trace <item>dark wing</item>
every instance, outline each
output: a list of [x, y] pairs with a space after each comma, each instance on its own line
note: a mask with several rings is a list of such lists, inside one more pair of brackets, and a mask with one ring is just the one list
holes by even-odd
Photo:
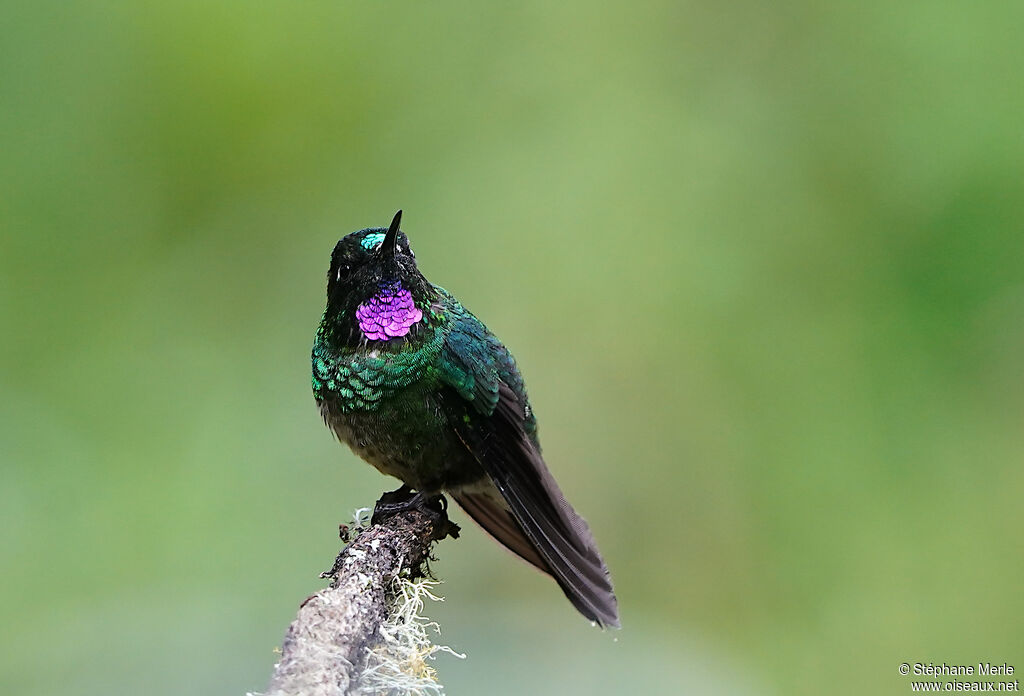
[[[524, 413], [514, 392], [503, 381], [499, 386], [499, 401], [492, 415], [484, 419], [471, 419], [454, 424], [458, 435], [488, 475], [507, 504], [522, 536], [517, 539], [496, 513], [480, 521], [471, 509], [470, 514], [517, 554], [524, 541], [534, 550], [534, 554], [519, 554], [553, 576], [574, 606], [585, 616], [603, 626], [619, 627], [617, 604], [608, 572], [587, 524], [570, 506], [523, 427]], [[543, 560], [543, 565], [536, 563], [534, 555]]]
[[452, 493], [453, 498], [470, 516], [473, 520], [507, 548], [542, 571], [550, 575], [551, 570], [539, 554], [509, 510], [497, 487], [493, 487], [493, 493], [476, 491], [472, 492], [460, 491]]
[[606, 567], [587, 524], [570, 506], [543, 461], [535, 435], [535, 426], [519, 374], [508, 351], [477, 319], [464, 310], [454, 321], [440, 360], [442, 380], [454, 388], [449, 397], [462, 403], [451, 403], [448, 412], [467, 416], [453, 419], [454, 429], [471, 454], [482, 467], [509, 508], [506, 512], [487, 494], [454, 495], [474, 519], [511, 550], [553, 576], [574, 606], [585, 616], [603, 626], [619, 627], [617, 603]]

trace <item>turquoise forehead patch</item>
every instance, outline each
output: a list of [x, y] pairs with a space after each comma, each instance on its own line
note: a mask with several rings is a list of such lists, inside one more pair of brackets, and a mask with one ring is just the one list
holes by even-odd
[[374, 248], [380, 244], [385, 239], [386, 233], [372, 233], [365, 236], [360, 243], [363, 248], [369, 250]]

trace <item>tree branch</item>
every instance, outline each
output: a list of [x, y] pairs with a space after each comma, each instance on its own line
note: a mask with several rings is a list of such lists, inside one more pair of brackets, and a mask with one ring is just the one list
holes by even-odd
[[266, 696], [344, 696], [352, 693], [357, 686], [372, 646], [380, 641], [380, 629], [395, 609], [394, 595], [397, 579], [401, 576], [422, 577], [432, 542], [458, 530], [444, 517], [429, 516], [415, 508], [394, 515], [361, 531], [338, 555], [331, 570], [322, 576], [331, 578], [330, 586], [308, 598], [301, 606], [284, 639], [281, 658], [275, 667]]

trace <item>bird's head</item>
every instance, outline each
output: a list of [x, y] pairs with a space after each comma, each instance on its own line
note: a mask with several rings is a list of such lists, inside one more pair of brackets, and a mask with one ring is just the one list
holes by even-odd
[[327, 280], [327, 307], [324, 318], [347, 344], [354, 345], [365, 342], [385, 342], [408, 337], [417, 328], [436, 293], [419, 271], [407, 238], [399, 229], [402, 213], [399, 209], [388, 228], [369, 228], [352, 233], [341, 239], [334, 248]]

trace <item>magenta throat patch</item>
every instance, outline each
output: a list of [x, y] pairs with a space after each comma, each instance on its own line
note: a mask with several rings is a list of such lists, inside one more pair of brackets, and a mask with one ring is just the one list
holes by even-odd
[[377, 294], [359, 306], [355, 313], [361, 330], [367, 339], [383, 341], [407, 335], [410, 331], [412, 326], [422, 319], [421, 309], [416, 308], [411, 293], [399, 284], [395, 283], [382, 287]]

